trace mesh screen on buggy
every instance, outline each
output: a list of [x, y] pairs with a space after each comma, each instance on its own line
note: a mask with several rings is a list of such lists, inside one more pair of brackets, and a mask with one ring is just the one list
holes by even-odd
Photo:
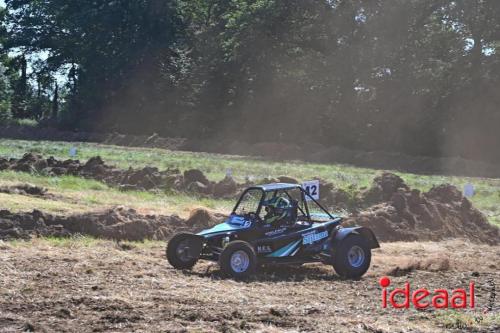
[[262, 191], [258, 189], [254, 189], [246, 192], [243, 196], [241, 200], [235, 210], [236, 215], [244, 215], [250, 213], [256, 213], [262, 196]]

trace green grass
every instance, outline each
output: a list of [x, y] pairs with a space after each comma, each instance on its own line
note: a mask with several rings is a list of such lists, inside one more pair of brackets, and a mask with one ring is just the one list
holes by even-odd
[[34, 119], [25, 118], [23, 119], [10, 119], [6, 121], [6, 124], [9, 125], [13, 125], [29, 127], [34, 127], [38, 126], [38, 121]]
[[53, 247], [66, 248], [85, 248], [94, 247], [97, 245], [101, 245], [106, 246], [114, 244], [118, 249], [127, 249], [138, 248], [147, 249], [159, 246], [164, 246], [164, 242], [160, 241], [147, 240], [141, 241], [124, 241], [118, 242], [110, 240], [99, 239], [94, 237], [81, 235], [75, 235], [75, 236], [60, 238], [62, 237], [44, 237], [36, 238], [36, 240], [25, 240], [19, 239], [9, 240], [8, 245], [12, 247], [32, 246], [33, 241], [36, 241], [37, 243]]
[[49, 193], [55, 195], [55, 198], [40, 198], [0, 193], [1, 208], [19, 212], [37, 209], [56, 214], [81, 213], [85, 211], [103, 209], [119, 205], [130, 207], [146, 213], [153, 212], [160, 214], [177, 214], [183, 216], [187, 216], [193, 207], [205, 207], [219, 211], [228, 211], [234, 203], [228, 200], [218, 200], [187, 195], [162, 192], [127, 191], [123, 192], [97, 181], [72, 176], [52, 177], [9, 171], [0, 171], [0, 185], [13, 185], [19, 183], [28, 183], [48, 189]]
[[440, 311], [436, 313], [436, 320], [439, 325], [447, 329], [464, 330], [477, 330], [486, 329], [489, 327], [498, 327], [500, 324], [500, 314], [492, 312], [484, 314], [480, 313], [476, 313], [464, 312], [457, 310], [448, 310], [446, 311]]
[[93, 180], [85, 179], [80, 177], [70, 176], [49, 177], [42, 175], [38, 175], [26, 173], [10, 171], [0, 171], [0, 179], [5, 180], [13, 180], [20, 182], [32, 183], [39, 186], [48, 187], [56, 187], [63, 190], [94, 190], [99, 191], [108, 189], [108, 186], [101, 182]]
[[26, 152], [38, 153], [47, 156], [53, 156], [60, 159], [70, 159], [69, 153], [70, 147], [76, 147], [78, 152], [77, 158], [83, 161], [98, 155], [102, 157], [106, 163], [118, 166], [122, 168], [150, 166], [155, 166], [161, 169], [172, 168], [179, 168], [183, 170], [194, 168], [200, 169], [210, 178], [216, 180], [224, 178], [226, 171], [230, 169], [236, 179], [243, 181], [248, 177], [258, 179], [273, 176], [290, 175], [300, 179], [308, 179], [313, 176], [317, 176], [334, 181], [343, 186], [353, 183], [368, 186], [376, 170], [352, 167], [341, 165], [312, 164], [295, 161], [273, 162], [254, 157], [248, 157], [217, 154], [171, 151], [162, 149], [121, 147], [89, 143], [79, 143], [12, 140], [0, 139], [0, 156], [19, 158]]
[[[71, 237], [65, 238], [47, 237], [43, 237], [37, 238], [37, 241], [51, 246], [60, 247], [72, 247], [76, 244], [80, 244], [83, 246], [88, 246], [96, 244], [97, 240], [94, 238], [83, 236], [73, 236]], [[17, 239], [13, 239], [8, 241], [9, 246], [14, 247], [19, 247], [28, 246], [32, 244], [32, 240]]]
[[[74, 146], [78, 151], [77, 158], [83, 161], [98, 155], [107, 163], [123, 168], [148, 166], [155, 166], [161, 169], [176, 168], [183, 170], [194, 168], [201, 169], [211, 180], [220, 180], [225, 176], [226, 170], [231, 169], [234, 178], [241, 182], [248, 178], [257, 180], [267, 177], [275, 177], [286, 175], [301, 180], [307, 180], [317, 176], [332, 182], [343, 189], [352, 186], [359, 189], [368, 187], [379, 170], [349, 166], [350, 165], [309, 163], [298, 161], [269, 161], [261, 158], [205, 153], [183, 152], [160, 149], [123, 147], [90, 143], [82, 143], [14, 140], [0, 139], [0, 156], [20, 158], [26, 151], [63, 159], [69, 158], [69, 149]], [[446, 176], [440, 175], [419, 175], [401, 172], [397, 172], [410, 187], [426, 191], [436, 184], [449, 183], [461, 188], [467, 183], [472, 183], [476, 188], [476, 194], [471, 201], [489, 217], [490, 222], [500, 225], [500, 179]], [[79, 191], [94, 191], [94, 196], [88, 196], [84, 199], [90, 204], [101, 202], [99, 192], [116, 191], [98, 182], [86, 180], [76, 177], [39, 177], [35, 179], [30, 175], [19, 173], [0, 173], [0, 180], [9, 178], [22, 182], [35, 182], [56, 190]], [[220, 207], [220, 203], [210, 199], [198, 199], [187, 196], [162, 193], [158, 194], [142, 192], [127, 194], [140, 201], [156, 201], [160, 197], [171, 205], [180, 204], [181, 206], [193, 201], [210, 208]], [[226, 202], [223, 206], [232, 205]]]

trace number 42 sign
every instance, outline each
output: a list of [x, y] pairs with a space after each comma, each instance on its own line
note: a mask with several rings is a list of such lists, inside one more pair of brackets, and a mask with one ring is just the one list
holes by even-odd
[[[315, 200], [319, 200], [320, 196], [319, 191], [320, 183], [319, 185], [319, 180], [313, 180], [311, 181], [307, 181], [302, 184], [302, 188]], [[311, 199], [309, 196], [305, 196], [307, 201], [311, 201]]]

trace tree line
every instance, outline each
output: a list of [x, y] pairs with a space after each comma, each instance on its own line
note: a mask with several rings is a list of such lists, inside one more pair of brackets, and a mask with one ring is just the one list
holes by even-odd
[[367, 150], [384, 150], [431, 156], [455, 155], [500, 162], [500, 130], [500, 0], [109, 0], [51, 1], [7, 0], [1, 14], [0, 122], [18, 118], [29, 118], [66, 128], [129, 133], [156, 133], [167, 136], [232, 139], [250, 142], [264, 141], [301, 143], [310, 142]]

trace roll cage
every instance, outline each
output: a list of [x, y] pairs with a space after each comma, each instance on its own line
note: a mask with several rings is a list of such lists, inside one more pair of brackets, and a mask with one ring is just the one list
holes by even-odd
[[[306, 222], [312, 223], [311, 215], [308, 202], [314, 202], [320, 209], [324, 213], [332, 220], [336, 218], [316, 200], [308, 193], [303, 189], [301, 185], [296, 184], [278, 183], [271, 184], [267, 184], [249, 187], [242, 193], [232, 211], [232, 214], [237, 215], [243, 215], [238, 211], [242, 205], [244, 200], [252, 191], [260, 194], [260, 198], [258, 200], [258, 204], [254, 212], [246, 212], [243, 214], [255, 214], [259, 221], [261, 221], [260, 214], [265, 201], [275, 197], [281, 193], [285, 194], [290, 201], [295, 204], [298, 210], [306, 220]], [[292, 191], [299, 191], [299, 198], [294, 197]], [[245, 211], [244, 207], [241, 211]]]

